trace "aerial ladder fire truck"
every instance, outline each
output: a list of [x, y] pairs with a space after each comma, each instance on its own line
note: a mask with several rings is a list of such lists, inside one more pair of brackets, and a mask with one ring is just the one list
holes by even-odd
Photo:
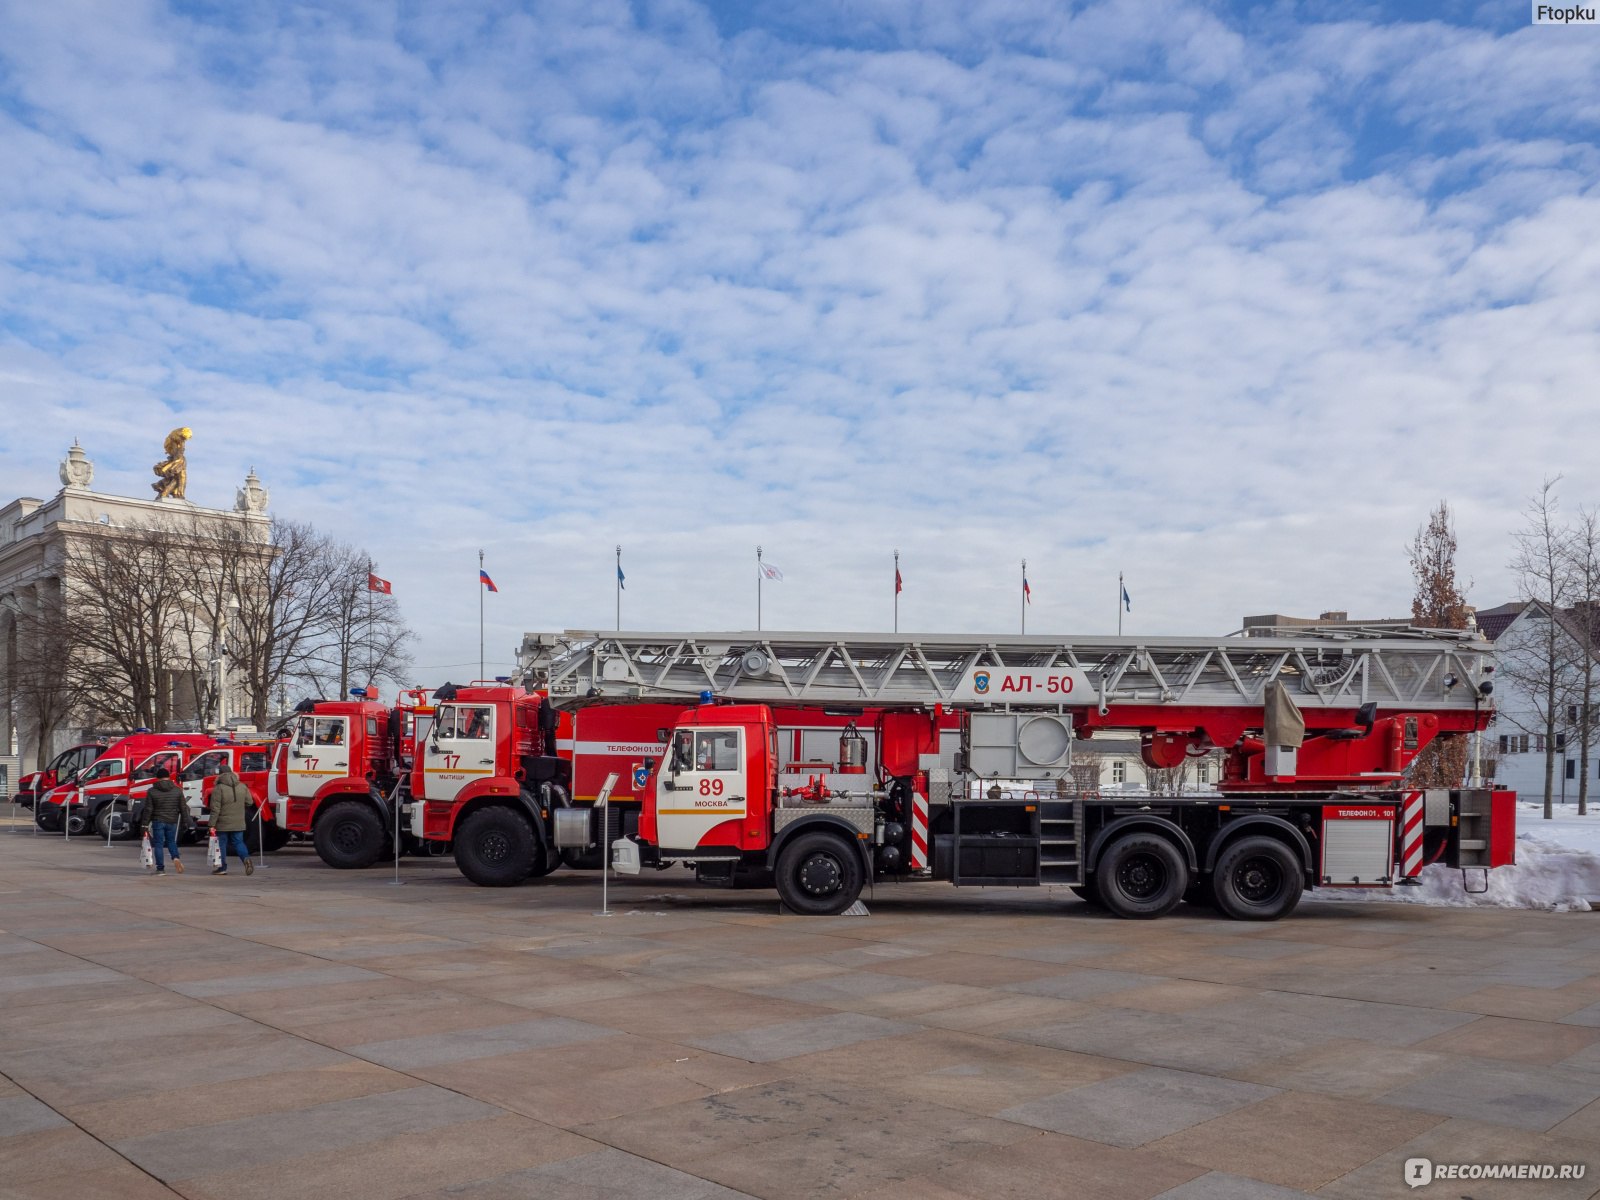
[[[520, 649], [520, 667], [556, 708], [674, 702], [685, 705], [661, 757], [635, 764], [645, 786], [637, 834], [620, 838], [574, 816], [556, 830], [558, 847], [587, 849], [609, 841], [619, 871], [692, 864], [702, 883], [771, 883], [791, 911], [820, 915], [842, 913], [874, 881], [923, 879], [982, 886], [1066, 885], [1124, 918], [1159, 917], [1187, 898], [1237, 919], [1283, 918], [1314, 887], [1387, 887], [1414, 877], [1429, 863], [1485, 869], [1513, 861], [1515, 794], [1490, 787], [1408, 790], [1403, 774], [1419, 752], [1438, 737], [1464, 738], [1484, 729], [1491, 715], [1493, 648], [1475, 635], [1448, 631], [1353, 629], [1275, 637], [1085, 638], [777, 633], [530, 633]], [[1146, 765], [1168, 769], [1195, 755], [1221, 752], [1225, 768], [1215, 793], [1171, 796], [1106, 796], [1071, 784], [1073, 743], [1114, 732], [1138, 736]], [[775, 749], [775, 706], [807, 706], [837, 714], [871, 714], [871, 771], [784, 772]], [[841, 768], [866, 753], [853, 739], [841, 748]], [[953, 716], [958, 736], [939, 737]]]

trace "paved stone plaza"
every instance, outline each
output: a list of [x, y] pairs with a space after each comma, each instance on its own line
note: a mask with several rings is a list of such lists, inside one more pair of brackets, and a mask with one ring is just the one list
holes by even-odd
[[[42, 838], [0, 829], [0, 1197], [505, 1198], [891, 1197], [924, 1200], [1078, 1197], [1250, 1200], [1289, 1196], [1590, 1196], [1600, 1185], [1600, 915], [1470, 911], [1308, 902], [1285, 923], [1245, 926], [1186, 911], [1158, 923], [1120, 923], [1062, 893], [957, 890], [938, 884], [878, 889], [867, 918], [780, 917], [771, 893], [702, 890], [677, 873], [620, 883], [603, 918], [598, 877], [565, 873], [514, 891], [482, 891], [463, 882], [449, 860], [406, 860], [398, 888], [387, 871], [336, 873], [294, 846], [252, 877], [210, 878], [196, 849], [186, 876], [142, 877], [134, 847]], [[1412, 1158], [1589, 1163], [1583, 1183], [1440, 1183], [1408, 1193], [1400, 1164]]]

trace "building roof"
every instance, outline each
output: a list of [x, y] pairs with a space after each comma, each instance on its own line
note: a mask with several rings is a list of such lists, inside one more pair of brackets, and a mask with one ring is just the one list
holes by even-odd
[[1494, 608], [1477, 610], [1475, 617], [1478, 628], [1489, 641], [1496, 641], [1524, 610], [1528, 602], [1512, 601]]

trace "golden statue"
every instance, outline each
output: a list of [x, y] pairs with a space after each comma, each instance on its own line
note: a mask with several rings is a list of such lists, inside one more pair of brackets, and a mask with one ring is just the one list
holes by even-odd
[[167, 457], [164, 461], [155, 465], [152, 469], [159, 478], [152, 486], [158, 500], [168, 498], [185, 499], [186, 465], [185, 453], [186, 443], [192, 436], [192, 430], [188, 427], [180, 427], [170, 432], [166, 437], [163, 448]]

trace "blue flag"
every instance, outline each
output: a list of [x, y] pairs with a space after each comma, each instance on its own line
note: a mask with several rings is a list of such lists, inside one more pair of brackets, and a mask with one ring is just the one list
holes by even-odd
[[619, 562], [617, 566], [617, 581], [620, 589], [625, 590], [625, 576]]
[[1124, 585], [1122, 592], [1122, 599], [1124, 603], [1126, 611], [1131, 613], [1131, 599]]

